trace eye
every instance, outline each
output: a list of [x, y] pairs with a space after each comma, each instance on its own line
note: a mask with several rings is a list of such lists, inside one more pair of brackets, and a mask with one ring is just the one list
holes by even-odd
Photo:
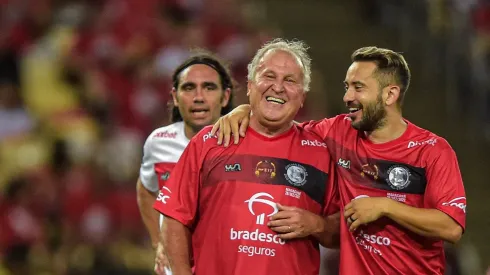
[[296, 83], [296, 81], [292, 78], [287, 78], [286, 81], [292, 83]]

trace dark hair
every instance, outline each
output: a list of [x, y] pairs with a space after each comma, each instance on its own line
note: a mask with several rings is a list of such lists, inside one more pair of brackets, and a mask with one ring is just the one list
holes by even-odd
[[397, 84], [400, 88], [400, 95], [398, 99], [399, 106], [403, 105], [403, 100], [410, 83], [411, 75], [409, 67], [402, 54], [393, 51], [388, 49], [379, 48], [373, 46], [369, 47], [364, 47], [357, 50], [352, 54], [351, 58], [353, 62], [360, 61], [370, 61], [376, 63], [377, 67], [376, 71], [374, 73], [378, 81], [379, 85], [383, 88], [393, 83]]
[[[172, 76], [173, 87], [177, 92], [180, 82], [180, 75], [182, 71], [189, 67], [193, 65], [200, 64], [206, 65], [210, 67], [216, 71], [219, 75], [221, 84], [223, 90], [229, 89], [231, 90], [229, 100], [227, 105], [221, 109], [221, 115], [224, 115], [230, 112], [233, 108], [233, 93], [235, 86], [236, 88], [235, 82], [232, 78], [229, 68], [221, 61], [214, 55], [206, 51], [202, 50], [194, 50], [195, 53], [190, 57], [184, 61], [181, 65], [176, 68]], [[171, 122], [173, 123], [178, 122], [183, 120], [183, 119], [179, 111], [178, 107], [174, 106], [172, 101], [170, 102], [171, 116]]]

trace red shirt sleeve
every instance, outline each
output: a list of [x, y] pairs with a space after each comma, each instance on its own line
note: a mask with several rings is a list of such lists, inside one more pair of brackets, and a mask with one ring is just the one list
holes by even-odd
[[202, 147], [202, 137], [197, 135], [189, 143], [173, 170], [168, 180], [164, 183], [154, 204], [154, 208], [161, 213], [174, 219], [191, 228], [196, 216], [200, 186], [201, 155]]
[[306, 130], [314, 133], [319, 136], [324, 140], [328, 137], [330, 132], [334, 127], [335, 123], [341, 119], [339, 115], [335, 117], [331, 118], [326, 118], [321, 120], [313, 121], [313, 120], [305, 122], [298, 124], [298, 127], [304, 128]]
[[464, 187], [459, 167], [455, 153], [450, 147], [442, 150], [440, 154], [430, 163], [427, 169], [427, 183], [426, 192], [424, 198], [424, 206], [427, 208], [435, 208], [447, 214], [460, 224], [463, 229], [465, 229], [466, 207], [466, 199]]

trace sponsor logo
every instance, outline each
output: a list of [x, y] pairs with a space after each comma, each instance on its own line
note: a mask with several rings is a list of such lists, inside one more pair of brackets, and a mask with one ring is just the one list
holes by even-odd
[[169, 179], [170, 175], [170, 172], [166, 171], [168, 172], [166, 172], [162, 174], [161, 173], [160, 180], [161, 180], [165, 181]]
[[371, 253], [376, 254], [380, 256], [382, 256], [382, 252], [377, 248], [375, 247], [382, 246], [390, 246], [391, 242], [391, 239], [378, 235], [372, 234], [372, 235], [364, 233], [361, 229], [360, 231], [355, 237], [356, 243], [361, 247], [367, 251]]
[[157, 198], [157, 201], [161, 201], [164, 204], [166, 204], [168, 199], [170, 198], [170, 194], [172, 193], [170, 189], [169, 188], [164, 186], [160, 191]]
[[433, 138], [428, 140], [422, 141], [409, 141], [407, 148], [412, 148], [417, 146], [426, 145], [430, 145], [435, 146], [437, 139], [435, 138]]
[[299, 199], [301, 195], [301, 191], [299, 191], [293, 188], [286, 187], [285, 191], [285, 195], [288, 196]]
[[211, 135], [211, 132], [209, 132], [204, 135], [203, 136], [203, 142], [204, 142], [209, 139], [212, 138], [217, 138], [217, 136], [215, 135]]
[[388, 169], [388, 174], [387, 183], [393, 188], [397, 190], [400, 190], [406, 188], [410, 183], [410, 177], [411, 175], [408, 169], [402, 166], [393, 166]]
[[[278, 211], [276, 204], [276, 203], [270, 200], [265, 199], [262, 197], [268, 197], [266, 198], [274, 199], [272, 195], [269, 194], [264, 192], [260, 192], [255, 194], [249, 199], [245, 201], [248, 205], [249, 210], [252, 215], [256, 216], [256, 215], [253, 209], [253, 204], [256, 203], [260, 203], [265, 204], [270, 206], [272, 211], [266, 216], [269, 217], [277, 213]], [[258, 215], [256, 221], [257, 224], [263, 225], [264, 223], [265, 217], [265, 213], [261, 213], [263, 214]]]
[[[257, 246], [253, 245], [238, 245], [237, 249], [238, 253], [243, 253], [249, 256], [267, 256], [272, 257], [276, 256], [276, 249], [272, 247], [275, 245], [283, 245], [287, 243], [276, 234], [266, 227], [271, 232], [263, 232], [259, 229], [251, 230], [241, 230], [233, 228], [230, 229], [230, 240], [237, 241], [243, 240], [248, 241], [253, 241], [257, 242]], [[251, 214], [256, 217], [256, 224], [261, 225], [265, 225], [265, 218], [276, 214], [278, 211], [276, 204], [273, 200], [273, 196], [264, 192], [260, 192], [253, 195], [249, 199], [244, 202], [248, 204], [248, 209]], [[254, 204], [262, 204], [267, 206], [265, 207], [261, 207], [260, 215], [254, 211]], [[258, 244], [264, 244], [266, 247], [262, 247]]]
[[153, 137], [156, 138], [166, 138], [175, 139], [177, 135], [177, 132], [173, 132], [163, 131], [164, 132], [159, 132], [155, 133]]
[[361, 168], [361, 173], [360, 173], [362, 177], [366, 177], [368, 175], [372, 177], [376, 180], [379, 178], [379, 170], [377, 166], [377, 165], [364, 164]]
[[273, 178], [276, 176], [276, 168], [274, 163], [270, 161], [265, 160], [257, 163], [255, 170], [255, 175], [258, 177], [263, 177], [272, 179]]
[[387, 198], [388, 198], [401, 202], [406, 202], [406, 194], [391, 193], [387, 193]]
[[286, 166], [286, 174], [284, 174], [289, 183], [293, 185], [294, 186], [301, 186], [305, 184], [306, 182], [306, 178], [308, 175], [305, 168], [301, 165], [292, 163]]
[[466, 213], [466, 198], [464, 197], [460, 197], [456, 198], [451, 200], [452, 201], [442, 203], [443, 206], [451, 206], [456, 207], [460, 209], [465, 213]]
[[345, 160], [341, 158], [339, 158], [338, 162], [338, 166], [339, 165], [344, 168], [349, 169], [350, 169], [350, 160]]
[[321, 142], [317, 140], [301, 140], [301, 146], [310, 146], [319, 147], [323, 147], [327, 148], [326, 143]]
[[225, 167], [225, 172], [234, 172], [241, 171], [241, 165], [237, 163], [233, 164], [226, 164]]

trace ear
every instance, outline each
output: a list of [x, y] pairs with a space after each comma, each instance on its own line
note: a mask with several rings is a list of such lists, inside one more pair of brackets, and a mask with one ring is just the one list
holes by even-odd
[[250, 96], [251, 86], [252, 85], [250, 81], [247, 83], [247, 95], [246, 93], [247, 97]]
[[177, 92], [175, 88], [172, 88], [171, 93], [173, 100], [174, 106], [177, 107], [178, 107], [178, 103]]
[[394, 105], [396, 104], [400, 95], [400, 87], [395, 85], [390, 85], [385, 88], [386, 90], [386, 97], [384, 101], [387, 106]]
[[300, 108], [303, 108], [304, 103], [306, 99], [307, 93], [308, 92], [303, 92], [301, 100], [301, 103]]
[[222, 99], [221, 106], [224, 107], [228, 104], [230, 98], [231, 90], [232, 89], [228, 88], [224, 91]]

